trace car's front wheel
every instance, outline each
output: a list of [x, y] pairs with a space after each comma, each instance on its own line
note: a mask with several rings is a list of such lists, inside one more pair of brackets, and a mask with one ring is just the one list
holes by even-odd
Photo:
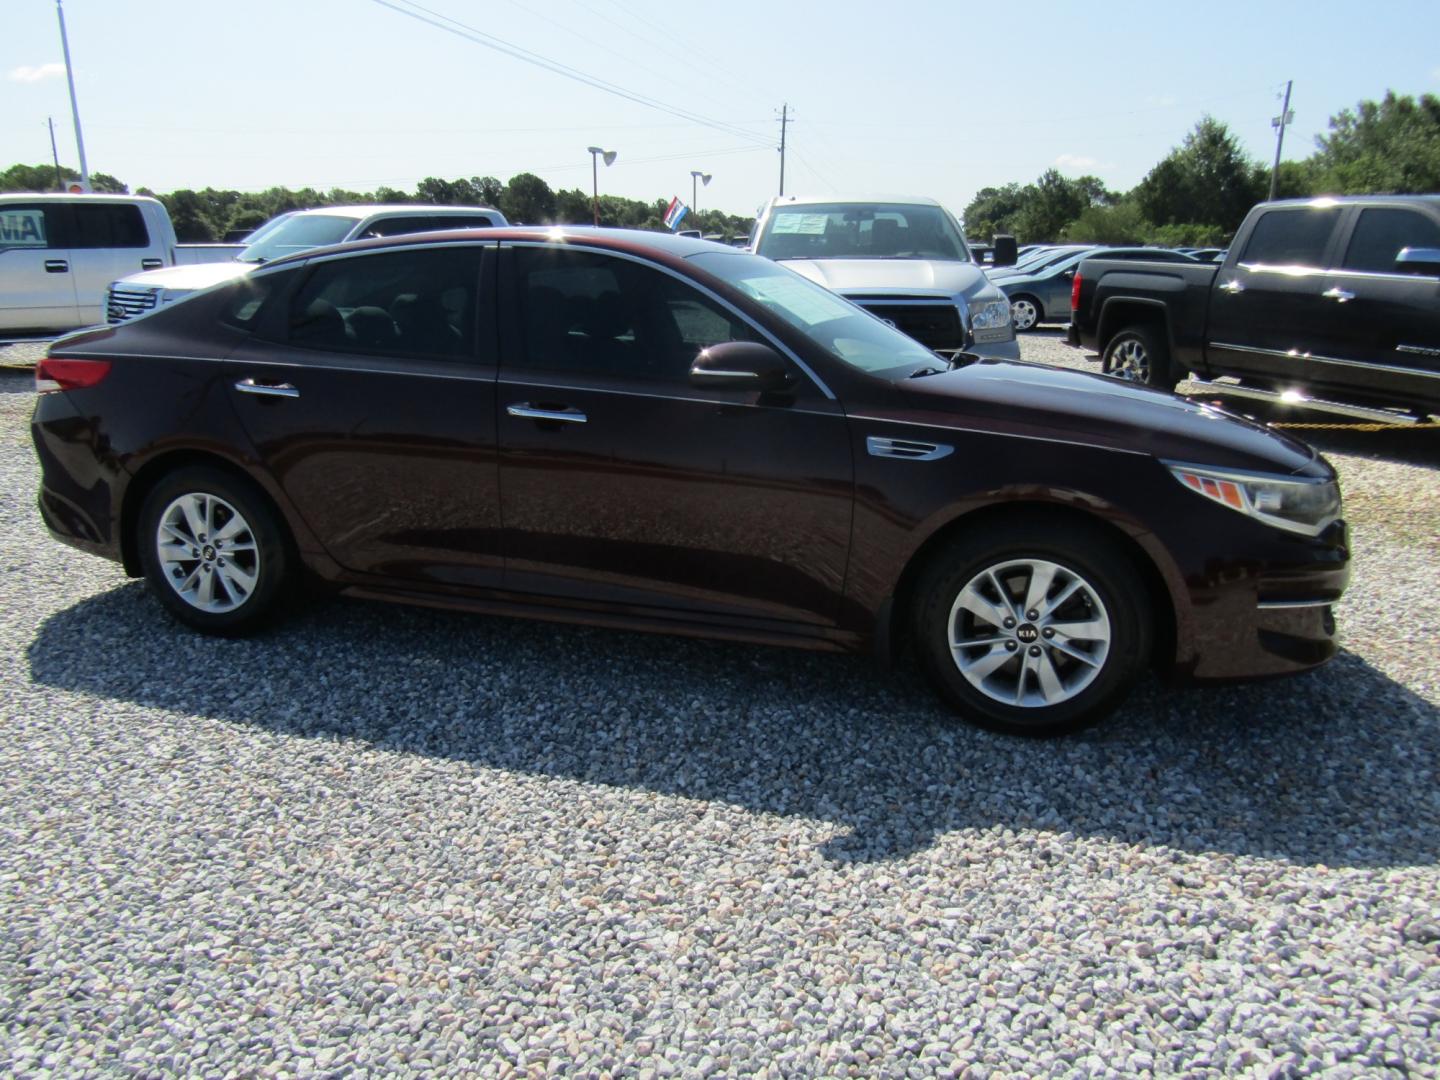
[[920, 580], [913, 626], [922, 665], [939, 692], [958, 713], [983, 727], [1007, 733], [1044, 736], [1074, 732], [1107, 714], [1128, 690], [1147, 660], [1154, 631], [1144, 585], [1125, 557], [1098, 531], [1068, 522], [1037, 521], [995, 526], [948, 549], [932, 562]]
[[224, 471], [198, 465], [180, 469], [164, 478], [147, 494], [139, 515], [137, 543], [146, 577], [153, 592], [170, 613], [189, 626], [207, 633], [235, 636], [255, 631], [273, 612], [292, 567], [282, 525], [266, 499], [250, 484]]
[[1041, 318], [1041, 312], [1038, 301], [1028, 296], [1023, 295], [1012, 298], [1010, 302], [1012, 323], [1016, 331], [1029, 331], [1037, 326]]

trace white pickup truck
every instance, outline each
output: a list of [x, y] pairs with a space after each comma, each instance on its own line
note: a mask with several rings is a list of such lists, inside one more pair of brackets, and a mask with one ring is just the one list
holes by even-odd
[[148, 313], [192, 293], [238, 277], [275, 258], [318, 247], [356, 240], [437, 230], [478, 228], [507, 225], [504, 215], [494, 208], [445, 206], [418, 204], [384, 204], [319, 208], [282, 214], [260, 227], [232, 260], [201, 265], [179, 265], [131, 275], [111, 283], [106, 298], [106, 318], [112, 325]]
[[231, 257], [244, 245], [177, 244], [174, 229], [163, 204], [149, 197], [94, 194], [0, 194], [0, 335], [21, 336], [69, 330], [103, 322], [106, 285], [117, 276], [188, 262], [208, 262]]

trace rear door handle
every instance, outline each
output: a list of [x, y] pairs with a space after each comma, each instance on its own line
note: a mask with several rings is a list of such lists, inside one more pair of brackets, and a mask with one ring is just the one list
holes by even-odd
[[1245, 290], [1245, 286], [1238, 279], [1231, 279], [1218, 286], [1219, 289], [1233, 295], [1241, 293]]
[[509, 404], [506, 409], [507, 414], [512, 417], [569, 423], [587, 423], [586, 413], [572, 407], [561, 409], [547, 409], [537, 408], [526, 402]]
[[1354, 299], [1355, 295], [1353, 292], [1337, 287], [1325, 291], [1322, 295], [1325, 299], [1330, 299], [1342, 304]]
[[47, 273], [64, 273], [68, 272], [68, 263], [66, 260], [54, 259], [44, 261], [44, 268]]
[[163, 267], [163, 260], [156, 258], [142, 258], [141, 263], [142, 270], [151, 270]]
[[235, 389], [242, 393], [264, 396], [288, 398], [298, 398], [300, 394], [298, 389], [289, 383], [257, 383], [253, 378], [245, 378], [235, 383]]

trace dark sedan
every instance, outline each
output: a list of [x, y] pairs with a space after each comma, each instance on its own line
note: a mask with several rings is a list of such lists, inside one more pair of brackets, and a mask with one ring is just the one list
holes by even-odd
[[347, 594], [505, 614], [882, 655], [909, 641], [941, 695], [966, 718], [998, 730], [1034, 734], [1070, 731], [1110, 710], [1149, 661], [1179, 678], [1206, 680], [1294, 673], [1324, 662], [1335, 650], [1331, 607], [1347, 582], [1347, 544], [1334, 471], [1305, 444], [1171, 395], [1085, 373], [960, 356], [954, 364], [782, 265], [702, 241], [614, 230], [499, 229], [379, 240], [292, 257], [126, 325], [72, 334], [38, 366], [33, 436], [43, 472], [40, 513], [59, 540], [123, 563], [175, 617], [201, 631], [232, 635], [257, 629], [305, 575]]

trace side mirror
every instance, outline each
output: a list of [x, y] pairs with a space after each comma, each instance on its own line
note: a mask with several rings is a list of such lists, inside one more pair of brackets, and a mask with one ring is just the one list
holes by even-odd
[[1017, 241], [1013, 235], [1003, 234], [997, 234], [992, 238], [993, 252], [992, 266], [1010, 266], [1015, 264], [1017, 260]]
[[689, 375], [691, 384], [698, 387], [758, 391], [782, 390], [789, 386], [791, 378], [788, 364], [778, 352], [768, 345], [754, 342], [722, 342], [700, 351], [691, 367]]
[[1440, 248], [1416, 248], [1406, 247], [1397, 254], [1394, 265], [1397, 272], [1426, 276], [1440, 276]]
[[1076, 275], [1076, 268], [1070, 268], [1061, 274], [1062, 277], [1068, 280], [1073, 280]]

